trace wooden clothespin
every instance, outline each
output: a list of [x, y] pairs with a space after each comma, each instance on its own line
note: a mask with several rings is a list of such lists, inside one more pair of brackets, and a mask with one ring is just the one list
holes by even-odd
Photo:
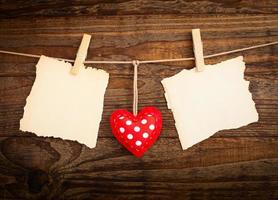
[[75, 75], [78, 74], [78, 73], [80, 69], [83, 65], [84, 62], [86, 58], [89, 45], [91, 37], [91, 35], [85, 34], [83, 34], [83, 37], [80, 46], [78, 50], [74, 64], [74, 65], [71, 70], [71, 74]]
[[203, 47], [201, 38], [200, 29], [192, 29], [192, 30], [193, 48], [195, 60], [196, 68], [198, 72], [200, 72], [204, 70], [205, 62], [204, 63]]

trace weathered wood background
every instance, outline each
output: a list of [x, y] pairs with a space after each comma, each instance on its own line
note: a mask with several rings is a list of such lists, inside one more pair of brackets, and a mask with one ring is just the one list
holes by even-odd
[[[112, 111], [119, 108], [131, 109], [132, 101], [132, 67], [127, 65], [91, 65], [107, 70], [110, 74], [110, 81], [105, 97], [105, 105], [96, 149], [90, 149], [76, 142], [58, 139], [38, 137], [33, 134], [19, 131], [19, 121], [23, 114], [23, 108], [35, 78], [35, 66], [37, 59], [8, 55], [0, 55], [0, 199], [194, 199], [278, 199], [278, 68], [277, 45], [206, 60], [207, 63], [214, 63], [243, 54], [247, 66], [245, 78], [250, 81], [250, 88], [260, 116], [260, 121], [238, 129], [221, 131], [210, 138], [182, 152], [172, 114], [167, 108], [160, 79], [173, 75], [185, 68], [189, 69], [194, 66], [194, 62], [141, 65], [139, 71], [139, 108], [149, 105], [156, 106], [162, 111], [164, 122], [163, 131], [159, 140], [145, 155], [142, 159], [137, 159], [124, 149], [112, 135], [108, 121]], [[191, 28], [201, 28], [205, 55], [278, 40], [278, 5], [276, 0], [253, 1], [249, 0], [155, 1], [58, 1], [1, 1], [0, 5], [0, 49], [68, 58], [74, 58], [84, 32], [91, 34], [92, 38], [87, 59], [106, 60], [154, 59], [187, 57], [192, 55]]]

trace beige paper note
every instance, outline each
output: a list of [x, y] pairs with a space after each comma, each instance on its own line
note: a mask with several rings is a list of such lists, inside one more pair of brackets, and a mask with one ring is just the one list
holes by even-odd
[[249, 85], [249, 81], [244, 80], [244, 76], [245, 64], [242, 56], [213, 65], [206, 65], [203, 72], [197, 72], [196, 68], [189, 70], [183, 70], [179, 73], [169, 78], [165, 78], [162, 82], [165, 92], [168, 108], [172, 110], [180, 140], [183, 149], [186, 149], [199, 142], [211, 136], [219, 130], [228, 129], [234, 129], [258, 121], [258, 116], [252, 96], [248, 89]]
[[20, 122], [20, 130], [32, 132], [40, 136], [51, 136], [64, 139], [75, 140], [93, 149], [96, 145], [99, 126], [102, 116], [104, 96], [107, 85], [108, 84], [109, 74], [102, 70], [82, 67], [77, 75], [70, 74], [71, 64], [66, 62], [43, 56], [42, 55], [36, 66], [36, 78], [30, 94], [27, 98], [23, 117]]

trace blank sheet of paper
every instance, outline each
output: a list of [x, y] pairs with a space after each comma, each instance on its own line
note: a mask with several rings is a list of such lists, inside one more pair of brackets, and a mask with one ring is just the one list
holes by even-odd
[[181, 144], [183, 149], [186, 149], [199, 142], [211, 136], [219, 130], [238, 128], [258, 120], [258, 116], [252, 96], [248, 89], [249, 85], [249, 81], [244, 80], [244, 76], [245, 64], [242, 56], [213, 65], [206, 65], [204, 71], [200, 72], [196, 72], [196, 68], [189, 70], [183, 70], [179, 73], [171, 77], [163, 79], [162, 82], [165, 92], [168, 108], [172, 110], [175, 121], [176, 128], [178, 132]]
[[64, 139], [75, 140], [93, 149], [96, 145], [99, 126], [102, 116], [104, 96], [107, 85], [108, 84], [109, 74], [102, 70], [82, 67], [77, 75], [70, 74], [70, 72], [72, 65], [66, 62], [44, 56], [42, 56], [36, 66], [36, 78], [29, 96], [27, 98], [23, 117], [20, 122], [20, 130], [32, 132], [40, 136], [51, 136]]

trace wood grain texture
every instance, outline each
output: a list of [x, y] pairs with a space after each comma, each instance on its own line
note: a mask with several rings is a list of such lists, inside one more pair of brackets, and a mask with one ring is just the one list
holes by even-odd
[[[149, 105], [157, 106], [162, 112], [164, 123], [163, 131], [159, 140], [145, 155], [142, 159], [137, 159], [124, 149], [112, 135], [109, 125], [109, 117], [112, 111], [119, 108], [132, 109], [132, 65], [89, 65], [105, 69], [110, 73], [109, 85], [105, 95], [104, 110], [96, 149], [90, 149], [76, 142], [52, 138], [38, 137], [31, 133], [24, 133], [18, 130], [26, 98], [30, 91], [35, 78], [35, 69], [36, 59], [0, 54], [0, 199], [224, 199], [278, 199], [278, 70], [277, 45], [235, 54], [205, 60], [210, 64], [243, 54], [247, 67], [244, 77], [250, 81], [250, 88], [260, 116], [260, 121], [238, 129], [220, 131], [210, 138], [182, 152], [172, 114], [168, 109], [163, 94], [161, 79], [175, 74], [185, 68], [190, 69], [195, 65], [193, 61], [162, 64], [140, 65], [139, 70], [139, 108]], [[65, 1], [57, 3], [27, 1], [15, 3], [3, 1], [0, 7], [0, 49], [68, 58], [74, 58], [84, 32], [91, 34], [92, 38], [87, 59], [104, 60], [156, 59], [189, 57], [193, 56], [191, 36], [191, 28], [201, 28], [205, 55], [278, 40], [278, 18], [276, 1], [259, 1], [255, 4], [251, 1], [235, 1], [229, 0], [225, 4], [220, 1], [109, 1], [102, 2], [96, 1], [87, 2], [75, 1], [71, 5]], [[219, 15], [210, 15], [211, 11], [216, 11]], [[14, 17], [13, 21], [4, 18]], [[232, 15], [236, 12], [244, 14]], [[127, 15], [132, 12], [137, 15]], [[116, 13], [121, 15], [111, 16]]]
[[261, 1], [247, 0], [171, 0], [116, 0], [103, 1], [99, 0], [85, 1], [76, 0], [70, 1], [66, 0], [52, 1], [31, 1], [21, 0], [14, 2], [15, 1], [2, 0], [3, 3], [0, 6], [0, 17], [4, 18], [27, 17], [45, 17], [70, 16], [115, 15], [131, 15], [162, 14], [201, 14], [216, 13], [221, 14], [225, 13], [234, 14], [238, 13], [251, 14], [263, 14], [278, 13], [278, 4], [276, 0], [265, 0]]

